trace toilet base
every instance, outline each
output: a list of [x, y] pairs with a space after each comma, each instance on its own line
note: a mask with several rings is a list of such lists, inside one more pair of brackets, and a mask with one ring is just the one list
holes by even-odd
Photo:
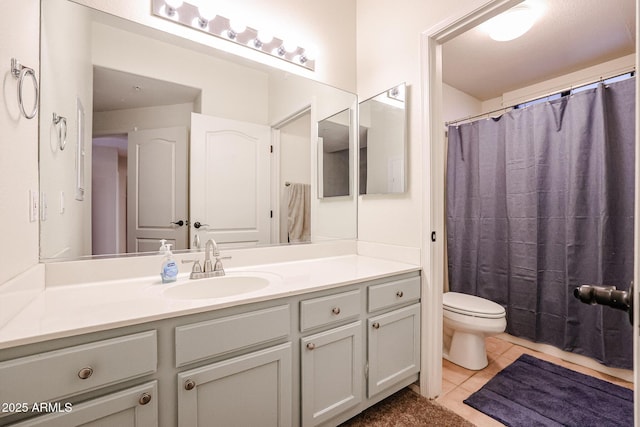
[[470, 370], [480, 370], [484, 368], [488, 365], [488, 360], [486, 355], [485, 338], [484, 334], [473, 333], [469, 333], [461, 331], [455, 331], [452, 336], [450, 345], [448, 351], [443, 352], [443, 357], [453, 363]]

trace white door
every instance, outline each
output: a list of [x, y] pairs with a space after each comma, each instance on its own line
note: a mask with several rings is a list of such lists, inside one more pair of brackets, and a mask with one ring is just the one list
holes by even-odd
[[218, 244], [251, 246], [270, 243], [270, 140], [271, 132], [268, 126], [192, 113], [191, 126], [190, 218], [194, 237], [191, 242], [192, 247], [203, 246], [207, 239], [214, 238]]
[[158, 240], [166, 239], [174, 249], [188, 249], [187, 202], [188, 198], [187, 173], [187, 127], [164, 128], [136, 131], [128, 133], [127, 224], [127, 252], [144, 252], [157, 251], [160, 245]]

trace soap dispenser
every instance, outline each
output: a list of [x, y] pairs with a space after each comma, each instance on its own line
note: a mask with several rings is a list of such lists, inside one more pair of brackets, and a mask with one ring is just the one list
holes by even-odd
[[162, 283], [176, 282], [178, 273], [178, 268], [171, 251], [171, 244], [167, 243], [165, 239], [161, 240], [160, 252], [163, 253], [164, 257], [161, 268], [161, 275]]

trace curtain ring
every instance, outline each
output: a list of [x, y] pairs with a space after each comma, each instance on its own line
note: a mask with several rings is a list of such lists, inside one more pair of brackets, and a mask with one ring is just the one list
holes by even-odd
[[[18, 102], [21, 113], [23, 114], [25, 118], [30, 119], [34, 118], [37, 112], [39, 95], [38, 83], [33, 69], [22, 65], [15, 58], [11, 58], [11, 71], [14, 77], [18, 79], [18, 85], [17, 90]], [[23, 99], [23, 89], [24, 79], [28, 76], [30, 76], [34, 87], [34, 103], [33, 110], [29, 114], [25, 111]]]
[[[54, 112], [53, 115], [53, 122], [56, 128], [57, 132], [58, 141], [58, 145], [61, 151], [65, 150], [67, 135], [67, 122], [65, 117], [59, 116]], [[63, 131], [64, 128], [64, 133]]]

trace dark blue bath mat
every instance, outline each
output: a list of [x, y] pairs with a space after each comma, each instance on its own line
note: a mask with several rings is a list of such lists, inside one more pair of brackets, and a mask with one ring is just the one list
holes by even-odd
[[633, 391], [617, 385], [561, 367], [525, 354], [500, 372], [479, 390], [466, 399], [465, 403], [508, 426], [518, 427], [545, 426], [586, 426], [610, 427], [633, 426]]

